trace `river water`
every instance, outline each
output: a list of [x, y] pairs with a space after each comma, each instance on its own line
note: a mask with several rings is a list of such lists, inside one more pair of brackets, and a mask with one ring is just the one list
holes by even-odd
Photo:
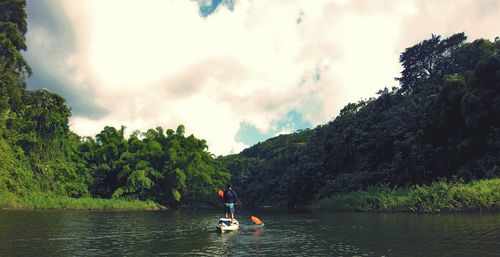
[[289, 212], [260, 212], [256, 215], [263, 220], [265, 226], [255, 226], [247, 215], [239, 217], [241, 225], [238, 231], [225, 234], [216, 233], [214, 228], [221, 213], [207, 210], [173, 210], [167, 211], [115, 212], [55, 211], [0, 211], [0, 257], [19, 256], [193, 256], [455, 256], [500, 256], [500, 213], [472, 214], [439, 214], [373, 213]]

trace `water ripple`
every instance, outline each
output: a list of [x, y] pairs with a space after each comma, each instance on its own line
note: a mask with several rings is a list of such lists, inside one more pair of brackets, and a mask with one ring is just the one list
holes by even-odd
[[500, 214], [478, 215], [430, 215], [351, 213], [263, 213], [261, 217], [266, 222], [266, 226], [256, 226], [245, 216], [239, 218], [241, 225], [238, 231], [226, 234], [215, 233], [215, 225], [220, 213], [208, 211], [118, 212], [28, 212], [24, 211], [10, 212], [0, 211], [0, 256], [156, 256], [363, 256], [497, 256], [500, 243]]

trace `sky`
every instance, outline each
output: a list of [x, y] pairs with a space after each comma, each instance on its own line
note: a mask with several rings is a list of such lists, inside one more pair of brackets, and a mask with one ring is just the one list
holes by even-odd
[[272, 137], [318, 126], [334, 119], [345, 104], [376, 96], [377, 91], [399, 85], [394, 79], [400, 74], [399, 54], [407, 48], [435, 34], [444, 37], [460, 32], [465, 32], [470, 41], [479, 38], [493, 39], [500, 34], [500, 0], [307, 0], [301, 1], [213, 0], [28, 0], [28, 50], [24, 54], [34, 73], [28, 80], [28, 89], [46, 88], [63, 96], [72, 110], [70, 129], [82, 136], [96, 136], [105, 126], [126, 127], [128, 133], [159, 127], [176, 129], [179, 124], [184, 124], [187, 134], [206, 140], [211, 153], [218, 155], [237, 153], [245, 148]]

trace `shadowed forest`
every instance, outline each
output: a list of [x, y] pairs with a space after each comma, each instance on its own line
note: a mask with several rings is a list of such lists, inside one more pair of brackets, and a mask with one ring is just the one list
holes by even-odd
[[399, 56], [403, 69], [398, 79], [400, 86], [392, 89], [384, 88], [378, 92], [378, 96], [346, 105], [335, 119], [314, 129], [279, 136], [245, 149], [239, 154], [221, 158], [231, 172], [233, 181], [251, 203], [262, 205], [277, 203], [290, 206], [305, 204], [337, 194], [366, 189], [370, 187], [383, 185], [391, 188], [427, 184], [437, 180], [469, 181], [484, 178], [494, 178], [500, 176], [500, 40], [491, 41], [479, 39], [469, 43], [462, 32], [443, 39], [435, 35], [407, 49]]

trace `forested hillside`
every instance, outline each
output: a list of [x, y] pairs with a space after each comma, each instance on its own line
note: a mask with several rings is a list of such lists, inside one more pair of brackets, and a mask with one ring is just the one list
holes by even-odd
[[[464, 34], [460, 33], [444, 39], [435, 36], [405, 50], [399, 57], [404, 70], [398, 79], [400, 87], [378, 91], [378, 96], [346, 105], [334, 120], [316, 128], [279, 136], [257, 144], [235, 155], [213, 158], [205, 141], [192, 135], [186, 137], [184, 125], [179, 125], [175, 130], [158, 127], [144, 132], [134, 131], [127, 138], [125, 128], [106, 127], [93, 138], [80, 137], [69, 129], [70, 108], [63, 97], [46, 89], [27, 90], [25, 80], [33, 72], [20, 52], [26, 50], [27, 16], [24, 0], [0, 0], [0, 200], [6, 195], [23, 196], [33, 194], [79, 197], [150, 200], [169, 205], [213, 203], [218, 200], [215, 192], [231, 179], [237, 191], [246, 204], [260, 205], [275, 204], [292, 206], [312, 203], [335, 195], [378, 185], [406, 188], [412, 185], [428, 184], [439, 179], [469, 180], [500, 177], [500, 40], [491, 41], [483, 39], [467, 42]], [[50, 85], [35, 85], [40, 89]]]
[[380, 90], [377, 97], [347, 104], [333, 121], [310, 130], [301, 131], [288, 135], [282, 135], [257, 144], [237, 154], [220, 158], [233, 176], [233, 183], [247, 203], [257, 205], [278, 204], [292, 206], [310, 203], [326, 197], [383, 184], [390, 187], [405, 187], [430, 183], [439, 179], [461, 179], [468, 181], [475, 179], [498, 177], [500, 173], [500, 41], [497, 37], [493, 42], [482, 38], [468, 43], [464, 34], [460, 33], [444, 39], [435, 35], [405, 50], [400, 56], [403, 71], [398, 79], [400, 87]]
[[[180, 125], [176, 130], [157, 128], [142, 133], [138, 131], [133, 132], [129, 138], [125, 138], [125, 128], [105, 127], [95, 138], [83, 138], [70, 131], [68, 124], [71, 113], [70, 108], [62, 97], [45, 89], [27, 90], [25, 81], [32, 71], [20, 52], [26, 49], [27, 15], [25, 0], [0, 0], [0, 197], [6, 194], [24, 195], [36, 193], [75, 197], [120, 198], [150, 200], [170, 205], [183, 204], [205, 204], [216, 200], [216, 190], [223, 187], [229, 178], [229, 174], [209, 152], [205, 141], [184, 134], [184, 126]], [[35, 85], [40, 88], [50, 85]]]

